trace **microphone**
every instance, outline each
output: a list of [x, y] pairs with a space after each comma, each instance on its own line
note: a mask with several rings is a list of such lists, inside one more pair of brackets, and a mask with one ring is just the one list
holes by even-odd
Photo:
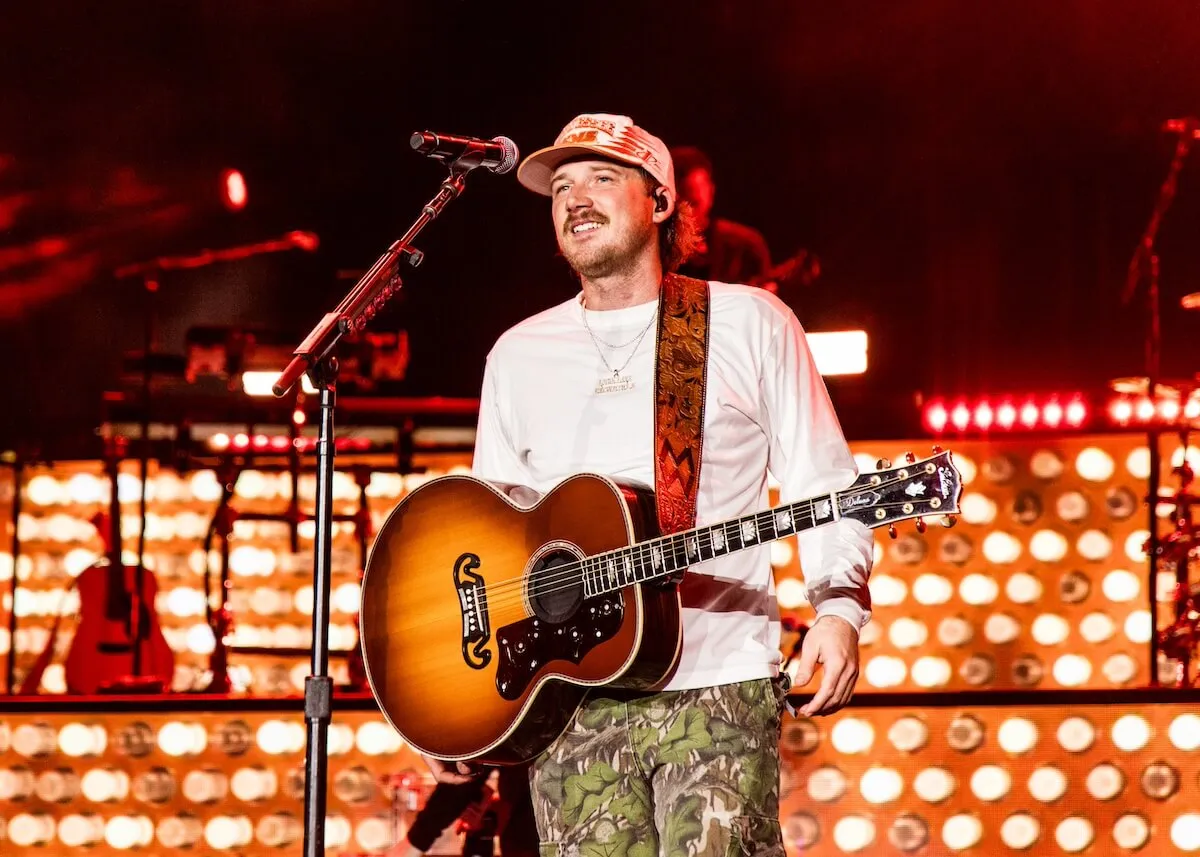
[[1163, 123], [1162, 130], [1171, 133], [1179, 133], [1194, 139], [1200, 139], [1200, 120], [1195, 117], [1183, 117], [1167, 120]]
[[464, 166], [470, 169], [481, 166], [497, 174], [508, 173], [516, 164], [520, 154], [512, 139], [501, 136], [488, 140], [422, 131], [416, 131], [410, 136], [410, 144], [413, 149], [426, 156]]

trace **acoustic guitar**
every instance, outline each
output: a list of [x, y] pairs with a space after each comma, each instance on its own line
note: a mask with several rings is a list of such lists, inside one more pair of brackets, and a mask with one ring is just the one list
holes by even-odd
[[529, 509], [517, 506], [499, 486], [462, 474], [433, 479], [414, 490], [390, 513], [370, 553], [363, 578], [360, 630], [369, 685], [385, 716], [409, 744], [422, 753], [441, 759], [511, 764], [533, 759], [563, 732], [589, 688], [604, 685], [651, 690], [672, 674], [682, 643], [678, 582], [688, 567], [849, 517], [875, 529], [899, 521], [937, 515], [949, 526], [957, 513], [962, 482], [948, 450], [918, 462], [911, 454], [902, 466], [860, 476], [849, 488], [721, 523], [657, 537], [654, 498], [649, 489], [586, 473], [564, 480]]
[[140, 589], [137, 584], [137, 567], [124, 564], [122, 557], [116, 456], [110, 453], [108, 466], [111, 485], [111, 499], [108, 514], [97, 516], [97, 528], [103, 539], [108, 558], [84, 570], [76, 580], [81, 602], [80, 619], [63, 665], [68, 692], [78, 694], [94, 694], [126, 679], [156, 680], [169, 689], [174, 673], [174, 654], [165, 639], [155, 611], [155, 600], [158, 590], [157, 581], [149, 569], [142, 568]]

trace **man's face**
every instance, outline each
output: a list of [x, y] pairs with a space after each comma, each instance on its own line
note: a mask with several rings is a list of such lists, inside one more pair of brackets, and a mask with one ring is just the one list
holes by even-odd
[[709, 172], [705, 169], [694, 169], [684, 177], [679, 186], [681, 200], [688, 202], [699, 220], [703, 222], [707, 221], [713, 206], [715, 191], [715, 185]]
[[654, 201], [639, 170], [602, 159], [568, 161], [557, 169], [551, 181], [552, 216], [560, 249], [572, 268], [582, 276], [591, 279], [613, 275], [628, 269], [645, 251], [647, 245], [657, 243], [657, 228], [654, 218]]

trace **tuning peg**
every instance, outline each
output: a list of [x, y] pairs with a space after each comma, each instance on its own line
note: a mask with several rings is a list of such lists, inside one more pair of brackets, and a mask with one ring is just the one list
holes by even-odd
[[891, 467], [892, 463], [890, 459], [885, 458], [881, 458], [876, 461], [876, 466], [878, 470], [883, 470]]
[[915, 454], [910, 451], [905, 453], [905, 461], [910, 464], [915, 463], [916, 459]]
[[939, 445], [934, 445], [932, 448], [933, 455], [937, 455], [943, 452], [943, 448]]
[[957, 517], [954, 515], [946, 515], [941, 519], [942, 526], [948, 529], [954, 527], [957, 522]]
[[889, 536], [893, 540], [897, 538], [898, 534], [896, 528], [894, 524], [889, 524], [887, 532]]
[[923, 518], [918, 517], [915, 521], [915, 527], [918, 533], [925, 533], [927, 526]]

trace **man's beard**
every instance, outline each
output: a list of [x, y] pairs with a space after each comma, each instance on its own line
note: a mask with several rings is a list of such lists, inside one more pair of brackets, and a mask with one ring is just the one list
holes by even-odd
[[[582, 277], [591, 280], [619, 275], [634, 268], [648, 242], [657, 241], [656, 229], [652, 228], [644, 233], [628, 230], [617, 236], [615, 241], [588, 242], [580, 246], [560, 243], [560, 249], [573, 270]], [[611, 228], [606, 224], [603, 229]]]

